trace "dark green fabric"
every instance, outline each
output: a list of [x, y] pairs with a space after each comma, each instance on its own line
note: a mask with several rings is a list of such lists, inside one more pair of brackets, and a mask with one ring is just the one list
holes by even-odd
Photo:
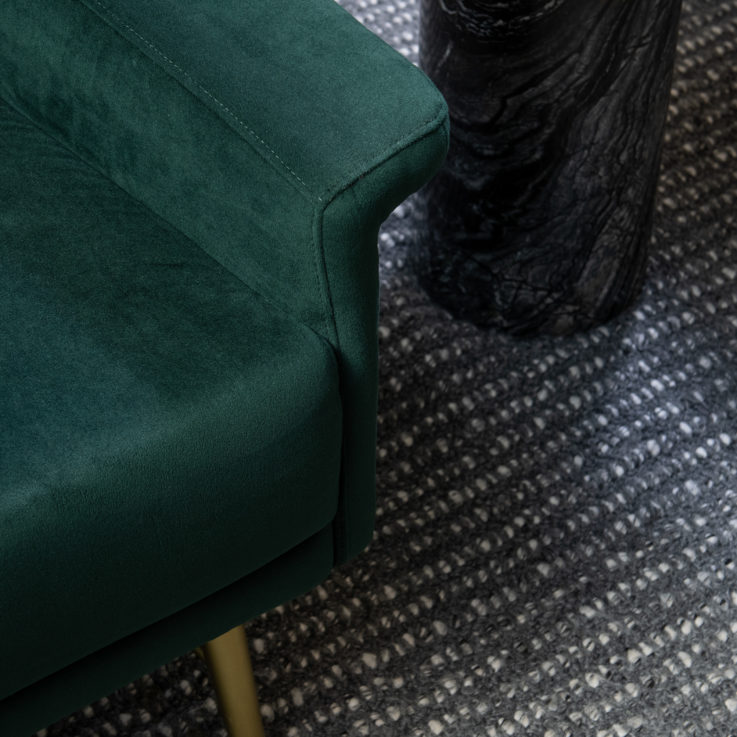
[[[325, 267], [336, 318], [336, 343], [341, 360], [344, 411], [347, 417], [376, 417], [378, 364], [376, 346], [378, 322], [378, 308], [375, 287], [365, 274], [378, 272], [376, 244], [380, 225], [395, 204], [395, 191], [411, 192], [423, 183], [413, 161], [436, 161], [438, 154], [438, 132], [431, 131], [366, 174], [331, 200], [318, 224], [319, 233], [316, 239], [327, 245], [324, 251]], [[368, 484], [359, 485], [361, 479], [374, 479], [375, 455], [365, 450], [376, 446], [376, 422], [346, 422], [344, 428], [343, 481], [336, 527], [336, 549], [344, 555], [354, 555], [369, 543], [372, 529], [361, 521], [373, 518], [374, 497]], [[351, 249], [339, 248], [347, 233], [353, 233], [354, 245]], [[344, 493], [346, 489], [358, 489], [362, 493]]]
[[443, 107], [442, 99], [423, 74], [331, 0], [271, 0], [267, 2], [192, 0], [81, 0], [86, 5], [212, 109], [314, 199], [320, 196], [325, 202], [414, 131], [435, 122]]
[[[447, 146], [447, 116], [443, 100], [426, 78], [329, 0], [250, 2], [246, 0], [4, 0], [0, 5], [0, 97], [24, 117], [2, 109], [0, 116], [0, 577], [0, 640], [4, 644], [0, 694], [0, 726], [39, 725], [32, 714], [57, 714], [86, 700], [244, 618], [315, 583], [328, 567], [357, 553], [370, 538], [373, 523], [378, 291], [376, 237], [380, 221], [439, 167]], [[295, 544], [332, 524], [332, 552], [321, 533], [318, 555], [293, 556]], [[166, 621], [175, 633], [149, 658], [140, 643], [150, 642]], [[251, 572], [241, 583], [227, 608], [214, 593]], [[61, 146], [37, 134], [27, 117], [48, 132]], [[268, 576], [286, 570], [283, 587]]]
[[326, 577], [332, 564], [333, 543], [331, 529], [327, 528], [266, 566], [208, 597], [47, 677], [30, 687], [0, 701], [0, 734], [4, 737], [23, 737], [81, 707], [190, 650], [195, 644], [218, 635], [222, 632], [311, 588]]
[[[7, 0], [0, 5], [0, 94], [182, 231], [246, 283], [327, 338], [336, 349], [350, 434], [345, 438], [340, 512], [336, 521], [336, 561], [354, 555], [370, 537], [373, 517], [377, 303], [376, 234], [379, 220], [437, 169], [447, 148], [447, 119], [444, 101], [423, 74], [360, 25], [331, 0], [275, 0], [269, 2], [174, 0]], [[259, 230], [262, 238], [246, 241], [243, 234]]]
[[[185, 607], [269, 562], [333, 521], [337, 504], [342, 422], [335, 355], [326, 341], [264, 301], [202, 250], [20, 116], [0, 106], [0, 418], [0, 641], [3, 645], [0, 698], [82, 657]], [[242, 234], [245, 241], [262, 237], [257, 232]]]

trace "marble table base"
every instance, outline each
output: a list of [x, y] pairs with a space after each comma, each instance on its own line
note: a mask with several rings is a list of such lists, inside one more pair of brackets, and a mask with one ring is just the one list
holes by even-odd
[[451, 147], [445, 167], [423, 192], [425, 231], [412, 255], [413, 266], [428, 294], [458, 317], [515, 332], [568, 332], [601, 323], [623, 309], [639, 291], [646, 263], [664, 123], [667, 111], [681, 0], [421, 0], [421, 65], [447, 98], [451, 119]]

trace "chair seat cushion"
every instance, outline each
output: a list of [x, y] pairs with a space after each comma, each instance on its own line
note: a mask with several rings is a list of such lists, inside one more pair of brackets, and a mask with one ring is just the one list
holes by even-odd
[[[341, 412], [335, 355], [323, 340], [254, 293], [193, 243], [16, 113], [0, 103], [0, 640], [4, 657], [0, 677], [0, 698], [203, 598], [269, 562], [330, 523], [337, 505], [341, 428]], [[243, 233], [243, 247], [259, 235]]]

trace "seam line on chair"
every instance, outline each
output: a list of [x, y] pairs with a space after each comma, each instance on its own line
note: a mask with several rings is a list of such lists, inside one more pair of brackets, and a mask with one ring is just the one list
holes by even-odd
[[[395, 156], [399, 155], [447, 126], [445, 106], [441, 104], [434, 115], [415, 128], [411, 133], [400, 138], [384, 151], [380, 157], [367, 166], [345, 179], [327, 196], [325, 206], [316, 213], [314, 232], [315, 261], [318, 272], [321, 292], [325, 301], [324, 323], [330, 325], [334, 336], [336, 355], [339, 363], [341, 354], [341, 336], [332, 299], [332, 293], [325, 249], [325, 223], [327, 211], [342, 196], [348, 193], [352, 196], [354, 208], [357, 212], [357, 202], [354, 184], [362, 178], [369, 175]], [[351, 529], [345, 525], [342, 531], [342, 538], [336, 537], [335, 545], [340, 545], [343, 551], [335, 549], [336, 555], [341, 556], [351, 548]], [[344, 519], [350, 517], [351, 498], [349, 494], [342, 494], [342, 511]], [[345, 445], [341, 452], [341, 487], [345, 484], [344, 469], [344, 459]], [[342, 385], [338, 384], [342, 402]]]
[[[445, 107], [441, 103], [431, 116], [418, 125], [408, 134], [402, 136], [385, 148], [381, 152], [372, 162], [323, 189], [321, 194], [312, 193], [318, 203], [316, 207], [320, 221], [319, 238], [313, 245], [313, 263], [318, 272], [317, 277], [323, 297], [327, 302], [327, 315], [323, 313], [323, 323], [326, 329], [331, 322], [335, 339], [339, 344], [329, 282], [325, 270], [325, 259], [322, 233], [324, 216], [328, 206], [359, 179], [371, 173], [383, 163], [405, 149], [435, 132], [439, 122], [445, 115]], [[307, 184], [279, 155], [274, 149], [243, 120], [196, 79], [132, 26], [100, 0], [79, 0], [80, 3], [88, 7], [90, 2], [97, 6], [101, 13], [138, 39], [167, 65], [174, 69], [192, 86], [210, 99], [233, 121], [271, 155], [290, 176], [302, 185], [306, 193], [312, 192]], [[319, 263], [321, 259], [326, 283], [320, 277]], [[115, 26], [108, 22], [109, 26], [115, 30]], [[430, 81], [425, 78], [427, 85]]]
[[346, 176], [341, 177], [339, 181], [323, 189], [321, 195], [316, 196], [319, 202], [325, 201], [325, 209], [341, 194], [361, 178], [368, 175], [399, 153], [427, 137], [435, 133], [445, 116], [445, 106], [441, 104], [431, 116], [418, 125], [408, 133], [399, 138], [383, 149], [377, 157], [366, 166], [362, 166], [356, 171]]
[[319, 200], [324, 203], [323, 208], [316, 208], [315, 223], [313, 227], [313, 238], [314, 262], [327, 314], [323, 314], [323, 321], [326, 326], [330, 325], [336, 342], [336, 348], [340, 350], [340, 339], [332, 297], [332, 292], [326, 259], [324, 229], [326, 215], [329, 208], [360, 179], [371, 174], [389, 160], [423, 140], [435, 134], [445, 119], [445, 106], [441, 104], [434, 115], [419, 125], [408, 134], [396, 140], [393, 144], [383, 151], [381, 155], [367, 166], [363, 167], [333, 187], [325, 190]]
[[160, 227], [165, 227], [174, 231], [177, 235], [203, 251], [207, 257], [231, 274], [248, 291], [274, 309], [278, 310], [280, 314], [296, 323], [314, 331], [310, 326], [298, 319], [288, 305], [254, 287], [251, 281], [247, 281], [219, 260], [205, 251], [197, 241], [176, 225], [151, 208], [148, 204], [128, 191], [93, 160], [82, 153], [77, 149], [73, 148], [53, 131], [40, 124], [12, 102], [0, 97], [0, 103], [6, 106], [30, 124], [41, 131], [67, 152], [78, 158], [97, 173], [102, 176], [120, 191], [144, 208], [149, 215], [156, 220]]
[[322, 246], [325, 212], [324, 208], [315, 208], [311, 225], [310, 247], [312, 251], [312, 261], [313, 271], [318, 293], [321, 297], [322, 308], [320, 312], [326, 336], [331, 336], [335, 342], [336, 352], [340, 353], [340, 344], [329, 285], [327, 278], [324, 254]]
[[[275, 150], [244, 121], [200, 82], [170, 58], [153, 43], [143, 36], [120, 16], [99, 0], [92, 0], [93, 3], [99, 7], [101, 11], [142, 42], [167, 64], [175, 69], [197, 89], [211, 99], [230, 118], [244, 131], [252, 137], [276, 159], [283, 168], [305, 188], [309, 191], [308, 185], [279, 155]], [[318, 201], [321, 201], [321, 197], [317, 196]]]

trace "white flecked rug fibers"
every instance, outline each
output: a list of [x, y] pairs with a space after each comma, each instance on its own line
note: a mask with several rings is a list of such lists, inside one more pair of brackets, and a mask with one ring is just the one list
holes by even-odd
[[[737, 0], [685, 1], [649, 272], [642, 297], [634, 308], [606, 326], [570, 338], [517, 340], [454, 321], [422, 295], [404, 261], [416, 235], [412, 202], [393, 215], [381, 235], [382, 301], [377, 534], [371, 548], [314, 592], [248, 625], [269, 737], [427, 737], [505, 737], [737, 735], [737, 183]], [[190, 654], [45, 731], [48, 737], [224, 736], [204, 667]], [[343, 0], [350, 12], [415, 61], [417, 54], [417, 1]]]

